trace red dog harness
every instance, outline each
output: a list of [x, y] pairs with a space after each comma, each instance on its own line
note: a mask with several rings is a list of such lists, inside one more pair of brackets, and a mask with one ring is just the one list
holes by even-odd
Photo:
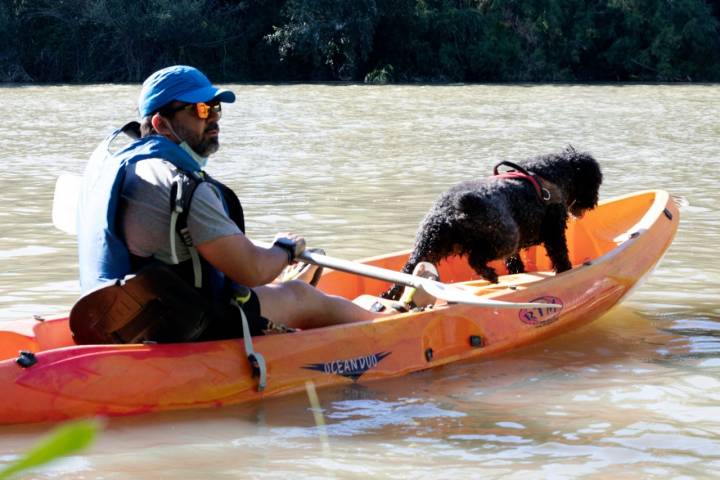
[[[562, 202], [561, 196], [558, 189], [555, 185], [539, 176], [528, 171], [518, 165], [508, 161], [502, 161], [495, 165], [493, 172], [493, 176], [500, 178], [517, 179], [528, 181], [532, 184], [539, 199], [544, 202], [549, 203], [558, 203]], [[499, 172], [500, 166], [507, 166], [513, 169], [505, 172]]]

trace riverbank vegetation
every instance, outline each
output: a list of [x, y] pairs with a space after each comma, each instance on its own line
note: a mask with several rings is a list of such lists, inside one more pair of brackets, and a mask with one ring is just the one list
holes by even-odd
[[139, 82], [157, 68], [178, 63], [195, 65], [217, 82], [351, 81], [384, 82], [493, 82], [720, 81], [720, 2], [703, 0], [177, 0], [1, 0], [0, 5], [0, 82]]

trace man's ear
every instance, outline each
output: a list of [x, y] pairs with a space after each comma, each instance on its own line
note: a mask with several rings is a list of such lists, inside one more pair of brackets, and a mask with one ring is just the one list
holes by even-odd
[[170, 130], [168, 129], [167, 124], [168, 120], [162, 117], [159, 113], [155, 113], [151, 118], [151, 123], [155, 131], [162, 135], [166, 136], [171, 134]]

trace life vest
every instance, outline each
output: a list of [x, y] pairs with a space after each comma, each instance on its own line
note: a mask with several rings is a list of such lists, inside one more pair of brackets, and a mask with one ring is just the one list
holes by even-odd
[[[122, 131], [134, 138], [138, 137], [127, 131], [128, 125], [111, 133], [95, 150], [86, 169], [80, 199], [77, 222], [81, 287], [84, 295], [73, 307], [68, 320], [75, 339], [81, 343], [124, 343], [144, 341], [176, 342], [193, 341], [199, 338], [211, 322], [228, 320], [239, 314], [247, 358], [258, 380], [258, 391], [264, 390], [267, 379], [267, 370], [264, 357], [253, 349], [250, 327], [242, 305], [251, 298], [250, 290], [234, 283], [198, 255], [187, 232], [187, 218], [194, 191], [201, 182], [210, 182], [220, 191], [226, 212], [244, 233], [244, 214], [238, 198], [230, 188], [209, 177], [188, 154], [174, 143], [158, 135], [141, 138], [114, 154], [110, 150], [111, 144]], [[180, 173], [172, 186], [168, 213], [171, 217], [170, 237], [172, 251], [176, 230], [191, 250], [192, 259], [173, 266], [151, 265], [153, 261], [133, 256], [118, 231], [116, 218], [127, 166], [151, 158], [161, 158], [175, 165]], [[138, 272], [126, 281], [125, 276]]]
[[[244, 222], [242, 206], [232, 190], [205, 174], [190, 156], [173, 142], [159, 135], [153, 135], [139, 139], [114, 154], [110, 150], [112, 144], [123, 129], [118, 129], [106, 138], [94, 151], [85, 170], [77, 217], [79, 264], [81, 289], [84, 294], [110, 282], [117, 281], [147, 265], [152, 259], [141, 260], [130, 253], [124, 240], [118, 231], [117, 215], [126, 168], [140, 161], [153, 158], [160, 158], [173, 164], [181, 173], [172, 193], [168, 213], [179, 206], [182, 213], [180, 222], [177, 226], [178, 231], [186, 228], [187, 215], [194, 190], [200, 182], [207, 181], [216, 186], [221, 193], [226, 211], [243, 232]], [[202, 291], [213, 300], [224, 300], [231, 295], [233, 285], [224, 275], [201, 258], [194, 268], [191, 261], [182, 262], [174, 269], [191, 284], [200, 287], [197, 280], [198, 268], [202, 271]], [[182, 195], [174, 196], [177, 188], [184, 187]]]

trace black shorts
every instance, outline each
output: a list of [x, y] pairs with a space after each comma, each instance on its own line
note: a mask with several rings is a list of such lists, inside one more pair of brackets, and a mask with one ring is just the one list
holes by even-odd
[[[242, 318], [237, 307], [230, 305], [225, 310], [225, 314], [220, 317], [215, 317], [196, 341], [204, 341], [243, 338]], [[293, 329], [273, 323], [261, 315], [261, 306], [256, 292], [250, 289], [250, 298], [242, 305], [242, 309], [247, 319], [251, 336], [255, 336], [279, 333], [288, 333], [294, 331]]]

